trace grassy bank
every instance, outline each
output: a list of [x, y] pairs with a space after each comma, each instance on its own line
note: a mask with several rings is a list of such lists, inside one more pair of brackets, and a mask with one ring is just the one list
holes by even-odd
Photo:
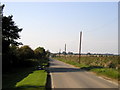
[[4, 89], [11, 88], [9, 89], [13, 88], [17, 88], [15, 89], [20, 88], [27, 88], [25, 89], [29, 88], [27, 89], [32, 88], [45, 88], [46, 81], [47, 77], [47, 72], [44, 70], [36, 70], [33, 68], [23, 68], [22, 70], [20, 69], [15, 69], [18, 70], [16, 73], [9, 73], [3, 74], [3, 84], [2, 82], [3, 86], [2, 88]]
[[26, 77], [33, 71], [34, 71], [34, 67], [31, 67], [27, 68], [14, 68], [14, 71], [12, 68], [12, 72], [7, 72], [2, 75], [2, 80], [3, 78], [2, 83], [2, 87], [3, 89], [8, 88], [15, 88], [16, 83], [20, 81]]
[[12, 68], [13, 69], [9, 72], [7, 72], [3, 73], [2, 78], [3, 79], [2, 82], [2, 86], [3, 90], [5, 90], [10, 89], [10, 90], [14, 89], [19, 90], [19, 89], [26, 90], [41, 89], [45, 89], [46, 82], [47, 78], [47, 72], [44, 70], [40, 70], [37, 68], [35, 68], [39, 65], [47, 65], [48, 63], [48, 62], [46, 59], [45, 62], [43, 62], [33, 66], [34, 67], [26, 67]]
[[[54, 57], [53, 59], [59, 60], [72, 65], [79, 67], [82, 69], [86, 69], [85, 70], [94, 72], [99, 75], [105, 76], [116, 80], [120, 80], [120, 74], [118, 70], [117, 68], [116, 70], [116, 66], [118, 66], [117, 57], [90, 57], [86, 56], [85, 58], [85, 56], [80, 58], [81, 62], [79, 65], [78, 61], [78, 57], [73, 56], [75, 57], [67, 57], [61, 56], [63, 57]], [[105, 63], [105, 67], [104, 65]], [[111, 65], [111, 69], [110, 67]]]
[[36, 88], [41, 87], [45, 88], [46, 81], [47, 75], [47, 73], [43, 70], [36, 70], [31, 73], [26, 77], [15, 85], [17, 87], [22, 88], [20, 87], [24, 88], [22, 87], [26, 88], [33, 87], [35, 88], [38, 87]]

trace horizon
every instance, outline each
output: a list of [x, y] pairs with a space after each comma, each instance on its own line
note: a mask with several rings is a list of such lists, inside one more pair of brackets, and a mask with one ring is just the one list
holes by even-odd
[[[92, 52], [94, 53], [89, 52], [88, 53], [81, 53], [81, 55], [84, 55], [85, 54], [85, 55], [89, 53], [92, 55], [120, 55], [120, 54], [107, 53], [98, 53]], [[79, 55], [79, 53], [75, 52], [71, 52], [74, 54]], [[51, 53], [54, 54], [59, 54], [59, 52], [55, 53]], [[67, 55], [70, 55], [68, 53], [70, 52], [66, 52]], [[60, 53], [61, 54], [63, 54], [64, 51]]]

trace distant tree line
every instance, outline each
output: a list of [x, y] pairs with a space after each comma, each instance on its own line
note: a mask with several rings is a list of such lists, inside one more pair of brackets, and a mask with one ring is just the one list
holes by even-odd
[[19, 39], [20, 39], [19, 31], [20, 33], [23, 29], [18, 27], [15, 23], [12, 18], [13, 18], [12, 14], [11, 16], [3, 16], [2, 19], [2, 66], [3, 72], [9, 70], [11, 69], [9, 68], [16, 67], [26, 67], [31, 66], [33, 65], [33, 61], [37, 60], [38, 61], [42, 60], [43, 59], [47, 59], [49, 57], [50, 53], [49, 51], [44, 51], [46, 50], [42, 47], [38, 47], [34, 50], [33, 50], [27, 45], [26, 45], [19, 47], [19, 45], [24, 45], [20, 42], [15, 41]]

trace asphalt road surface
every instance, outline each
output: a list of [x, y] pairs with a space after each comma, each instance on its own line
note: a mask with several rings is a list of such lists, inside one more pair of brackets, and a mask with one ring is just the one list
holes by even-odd
[[74, 67], [71, 65], [64, 63], [63, 62], [51, 59], [50, 62], [50, 67], [49, 69], [51, 74], [52, 82], [52, 88], [118, 88], [118, 84], [114, 82], [106, 80], [102, 78], [97, 76], [94, 74], [90, 72], [88, 72], [84, 70]]

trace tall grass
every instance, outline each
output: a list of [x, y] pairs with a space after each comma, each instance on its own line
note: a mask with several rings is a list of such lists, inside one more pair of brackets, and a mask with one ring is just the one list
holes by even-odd
[[[107, 68], [111, 68], [118, 69], [120, 66], [120, 62], [118, 60], [120, 56], [98, 56], [100, 57], [96, 56], [81, 56], [80, 59], [80, 63], [87, 65], [94, 66], [101, 66]], [[74, 56], [76, 55], [72, 56], [65, 56], [55, 57], [61, 60], [63, 59], [67, 61], [65, 62], [69, 61], [70, 63], [70, 61], [74, 62], [79, 63], [79, 59], [78, 56]]]

